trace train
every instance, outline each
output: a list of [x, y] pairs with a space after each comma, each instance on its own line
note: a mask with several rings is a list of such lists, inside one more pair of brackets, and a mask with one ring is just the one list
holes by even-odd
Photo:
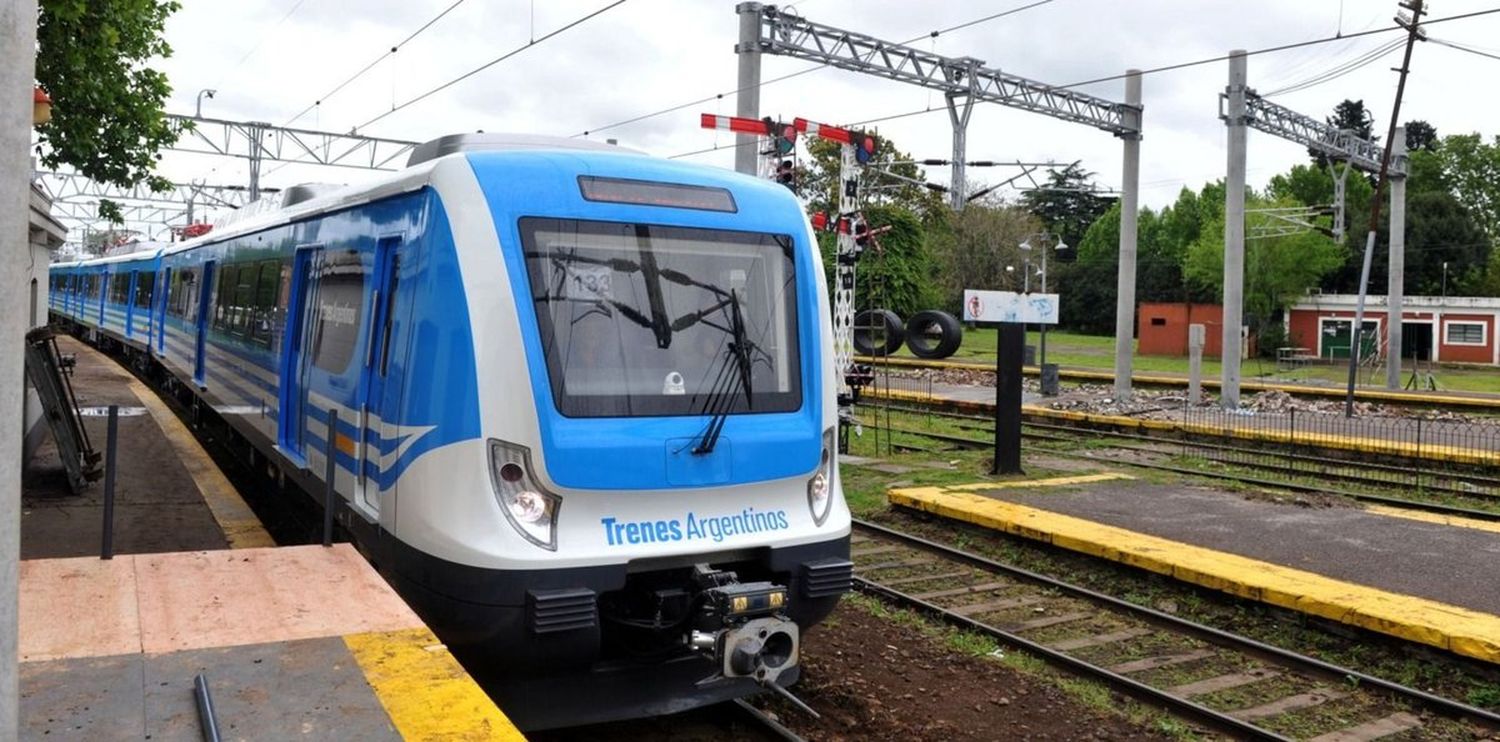
[[521, 135], [470, 134], [442, 137], [415, 147], [405, 168], [352, 187], [290, 187], [266, 208], [193, 239], [110, 257], [54, 264], [49, 273], [52, 321], [121, 351], [240, 438], [271, 473], [320, 502], [332, 470], [336, 519], [350, 539], [523, 729], [532, 730], [675, 712], [793, 685], [800, 676], [801, 637], [851, 588], [850, 519], [837, 468], [836, 375], [827, 284], [814, 235], [799, 201], [776, 183], [585, 141]]

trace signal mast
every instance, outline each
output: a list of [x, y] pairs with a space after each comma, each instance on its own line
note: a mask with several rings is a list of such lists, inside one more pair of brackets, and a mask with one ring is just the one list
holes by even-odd
[[837, 398], [839, 409], [839, 449], [846, 452], [848, 428], [855, 426], [852, 408], [862, 389], [873, 380], [873, 371], [868, 364], [854, 364], [854, 332], [856, 268], [859, 257], [867, 247], [878, 246], [875, 237], [890, 227], [871, 230], [859, 207], [861, 174], [876, 152], [875, 138], [867, 134], [798, 118], [790, 125], [767, 118], [761, 120], [701, 114], [701, 127], [758, 135], [766, 140], [760, 144], [758, 175], [772, 179], [795, 190], [794, 164], [787, 156], [794, 155], [797, 133], [840, 143], [841, 152], [837, 212], [834, 220], [820, 212], [811, 216], [812, 227], [820, 231], [836, 230], [834, 298], [832, 316], [836, 366], [840, 372]]

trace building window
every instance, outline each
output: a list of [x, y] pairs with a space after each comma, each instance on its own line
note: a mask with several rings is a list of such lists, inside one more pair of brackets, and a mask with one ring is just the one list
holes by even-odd
[[1444, 343], [1450, 345], [1475, 346], [1483, 346], [1487, 344], [1486, 331], [1488, 326], [1481, 322], [1462, 322], [1455, 321], [1444, 323]]
[[1162, 317], [1154, 317], [1149, 319], [1152, 326], [1165, 326], [1167, 323], [1166, 318]]

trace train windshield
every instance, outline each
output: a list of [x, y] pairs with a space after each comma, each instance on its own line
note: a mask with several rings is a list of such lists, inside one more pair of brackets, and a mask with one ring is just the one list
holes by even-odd
[[530, 287], [553, 395], [560, 413], [572, 417], [689, 415], [796, 411], [801, 405], [793, 242], [790, 236], [638, 224], [525, 217], [520, 224]]

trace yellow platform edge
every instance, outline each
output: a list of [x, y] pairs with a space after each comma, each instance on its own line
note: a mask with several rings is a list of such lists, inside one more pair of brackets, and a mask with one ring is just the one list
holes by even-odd
[[524, 741], [524, 737], [428, 628], [346, 635], [344, 641], [401, 736], [406, 740], [474, 741], [485, 740]]
[[1333, 620], [1500, 665], [1500, 617], [1426, 599], [1389, 592], [1267, 562], [1177, 542], [1044, 510], [941, 487], [890, 489], [888, 499], [892, 504], [911, 508], [1156, 572], [1226, 593]]

